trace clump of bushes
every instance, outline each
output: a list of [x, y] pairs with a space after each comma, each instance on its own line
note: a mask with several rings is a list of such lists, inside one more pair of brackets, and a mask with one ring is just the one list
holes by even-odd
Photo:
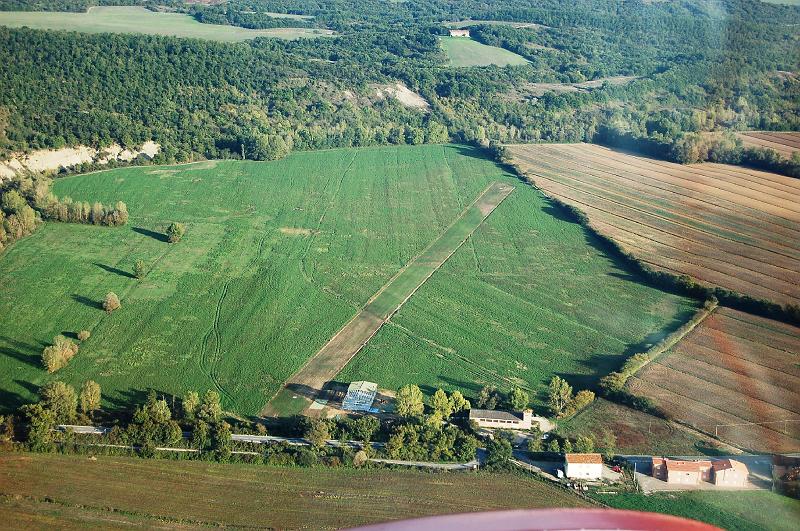
[[66, 366], [71, 358], [78, 352], [78, 345], [69, 339], [62, 335], [58, 335], [54, 337], [53, 344], [45, 348], [42, 353], [42, 363], [49, 373], [53, 373]]
[[64, 222], [81, 223], [110, 226], [121, 226], [127, 224], [129, 216], [125, 202], [119, 201], [112, 207], [96, 202], [91, 205], [85, 201], [74, 201], [69, 197], [65, 197], [60, 200], [51, 194], [42, 210], [46, 219]]
[[687, 322], [644, 352], [635, 354], [624, 363], [620, 371], [611, 373], [600, 380], [600, 389], [607, 397], [618, 398], [625, 393], [624, 387], [628, 379], [658, 356], [673, 346], [712, 313], [718, 304], [718, 300], [713, 297], [706, 301], [701, 309]]
[[103, 308], [107, 313], [111, 313], [121, 307], [120, 301], [117, 295], [113, 292], [109, 292], [106, 296], [103, 304]]
[[573, 395], [573, 388], [568, 382], [558, 376], [554, 376], [551, 380], [548, 391], [548, 399], [550, 408], [553, 414], [559, 418], [563, 418], [571, 416], [587, 406], [594, 401], [595, 395], [592, 391], [586, 390], [582, 390]]
[[91, 335], [90, 331], [86, 330], [81, 330], [77, 335], [78, 339], [83, 342], [84, 341], [88, 340]]
[[145, 276], [146, 272], [146, 267], [144, 261], [139, 259], [135, 261], [133, 269], [133, 273], [136, 279], [141, 279]]
[[168, 238], [169, 243], [176, 243], [180, 241], [184, 235], [186, 230], [184, 224], [176, 222], [172, 222], [169, 226], [166, 233]]

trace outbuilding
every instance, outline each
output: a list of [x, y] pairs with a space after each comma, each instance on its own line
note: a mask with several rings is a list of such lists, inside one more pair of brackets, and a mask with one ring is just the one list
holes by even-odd
[[350, 383], [346, 394], [342, 402], [342, 409], [353, 411], [370, 411], [377, 392], [377, 384], [372, 382], [362, 381], [357, 381]]
[[677, 460], [660, 458], [660, 462], [657, 458], [653, 460], [653, 477], [664, 480], [670, 484], [695, 485], [700, 484], [701, 481], [711, 481], [711, 473], [712, 465], [711, 461], [705, 460]]
[[602, 476], [603, 463], [601, 454], [597, 453], [589, 453], [585, 454], [573, 453], [564, 454], [565, 472], [566, 477], [570, 479], [599, 480]]
[[713, 483], [718, 486], [733, 487], [745, 487], [747, 483], [749, 472], [747, 466], [743, 463], [739, 461], [728, 459], [715, 460], [712, 464], [713, 476]]
[[532, 420], [533, 414], [532, 410], [526, 410], [521, 412], [517, 412], [496, 410], [469, 409], [469, 420], [476, 422], [479, 427], [519, 430], [529, 430], [532, 426]]

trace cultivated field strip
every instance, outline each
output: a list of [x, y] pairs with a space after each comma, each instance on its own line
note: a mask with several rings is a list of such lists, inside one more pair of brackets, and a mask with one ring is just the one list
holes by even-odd
[[718, 433], [721, 438], [744, 448], [768, 451], [797, 451], [800, 447], [800, 422], [782, 422], [800, 419], [800, 329], [726, 308], [720, 308], [670, 351], [650, 364], [631, 379], [629, 387], [632, 392], [649, 398], [672, 418], [683, 421], [709, 433]]
[[783, 304], [800, 304], [800, 201], [800, 181], [784, 176], [718, 164], [684, 166], [635, 156], [588, 144], [537, 144], [508, 146], [515, 164], [544, 192], [583, 211], [595, 229], [618, 242], [622, 247], [644, 262], [661, 269], [750, 296]]
[[387, 282], [348, 323], [333, 336], [308, 362], [287, 381], [284, 387], [262, 411], [263, 416], [280, 414], [280, 406], [275, 406], [272, 402], [285, 403], [287, 394], [300, 394], [307, 398], [312, 397], [337, 375], [377, 332], [383, 325], [469, 237], [515, 188], [509, 184], [494, 182], [487, 187], [453, 222], [445, 231]]
[[741, 139], [744, 146], [747, 147], [771, 149], [783, 156], [789, 158], [795, 152], [800, 151], [800, 133], [796, 132], [749, 131], [737, 133], [737, 136]]

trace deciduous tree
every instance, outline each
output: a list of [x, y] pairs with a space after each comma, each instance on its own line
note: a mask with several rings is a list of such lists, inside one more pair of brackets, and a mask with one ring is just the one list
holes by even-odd
[[422, 415], [424, 408], [424, 400], [422, 392], [418, 386], [411, 384], [399, 388], [396, 397], [396, 411], [400, 416], [407, 417], [413, 417]]
[[81, 412], [85, 414], [92, 414], [101, 407], [101, 388], [99, 384], [91, 380], [86, 380], [81, 388], [79, 399]]
[[103, 303], [103, 308], [107, 313], [111, 313], [121, 307], [120, 298], [113, 292], [109, 292], [106, 296]]

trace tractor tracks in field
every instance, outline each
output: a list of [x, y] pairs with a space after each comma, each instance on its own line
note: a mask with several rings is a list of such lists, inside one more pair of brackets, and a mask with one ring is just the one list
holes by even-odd
[[[233, 399], [232, 395], [222, 386], [219, 380], [219, 376], [218, 365], [221, 360], [222, 355], [220, 326], [222, 307], [228, 292], [229, 285], [232, 280], [231, 278], [223, 283], [221, 294], [216, 305], [212, 326], [203, 339], [201, 355], [201, 367], [211, 381], [218, 392], [229, 400]], [[209, 344], [213, 342], [213, 352], [209, 353]]]

